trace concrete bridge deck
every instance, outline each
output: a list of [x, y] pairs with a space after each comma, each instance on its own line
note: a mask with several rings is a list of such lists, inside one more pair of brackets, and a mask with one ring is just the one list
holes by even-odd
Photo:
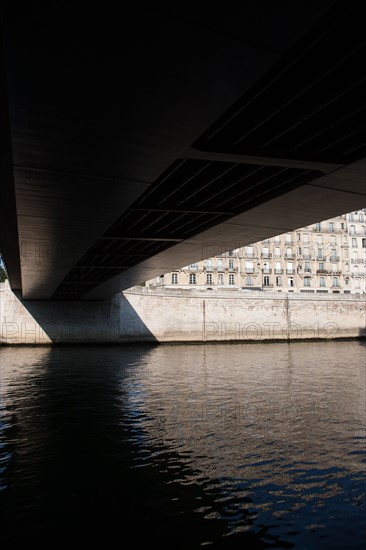
[[1, 25], [3, 49], [1, 60], [1, 185], [0, 248], [5, 260], [12, 288], [28, 300], [100, 300], [138, 283], [204, 258], [208, 246], [224, 251], [365, 206], [365, 40], [362, 1], [260, 2], [186, 3], [182, 7], [170, 2], [120, 2], [118, 10], [97, 7], [62, 9], [32, 3], [21, 8], [14, 2], [3, 2]]

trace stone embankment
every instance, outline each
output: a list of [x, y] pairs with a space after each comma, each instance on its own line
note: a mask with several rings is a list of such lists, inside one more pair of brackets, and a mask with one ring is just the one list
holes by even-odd
[[138, 287], [119, 293], [109, 300], [98, 302], [79, 301], [73, 302], [23, 301], [15, 294], [6, 282], [0, 284], [0, 315], [1, 323], [0, 344], [74, 344], [79, 343], [94, 344], [112, 344], [132, 342], [195, 342], [284, 341], [314, 339], [360, 338], [366, 337], [366, 295], [352, 294], [318, 294], [262, 292], [183, 290], [154, 289]]

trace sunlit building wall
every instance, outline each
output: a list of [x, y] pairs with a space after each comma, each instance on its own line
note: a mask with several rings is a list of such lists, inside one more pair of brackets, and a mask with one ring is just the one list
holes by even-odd
[[147, 282], [146, 285], [172, 288], [241, 291], [259, 290], [281, 292], [326, 293], [366, 293], [366, 207], [357, 211], [342, 215], [249, 245], [184, 267]]

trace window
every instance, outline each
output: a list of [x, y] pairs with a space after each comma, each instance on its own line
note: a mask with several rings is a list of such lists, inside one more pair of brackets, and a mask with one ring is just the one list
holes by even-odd
[[338, 277], [335, 276], [332, 278], [333, 282], [332, 286], [335, 287], [339, 287], [339, 284]]
[[324, 254], [323, 249], [318, 249], [318, 259], [322, 260], [323, 258], [324, 260]]
[[274, 242], [278, 243], [279, 241], [280, 243], [280, 235], [278, 235], [274, 237]]
[[282, 286], [282, 280], [281, 276], [276, 276], [276, 286]]
[[317, 235], [317, 242], [318, 244], [322, 244], [323, 242], [323, 236], [321, 235]]
[[269, 283], [270, 279], [269, 276], [264, 276], [263, 286], [264, 285], [266, 287], [268, 287], [270, 283], [270, 281]]
[[292, 263], [288, 262], [287, 261], [287, 266], [286, 270], [288, 274], [294, 273], [294, 269]]
[[281, 256], [281, 251], [280, 247], [275, 247], [274, 251], [275, 257], [276, 258], [280, 258]]
[[349, 285], [349, 277], [346, 277], [345, 280], [345, 284], [348, 285]]
[[364, 215], [363, 213], [359, 213], [359, 222], [363, 223], [364, 221]]
[[178, 274], [176, 273], [172, 273], [171, 278], [171, 284], [178, 284]]
[[281, 273], [282, 271], [281, 267], [281, 263], [280, 262], [276, 262], [275, 265], [275, 273]]
[[223, 285], [224, 283], [223, 274], [218, 274], [218, 285]]
[[359, 275], [359, 266], [357, 265], [356, 264], [353, 268], [353, 274], [355, 275]]
[[304, 259], [309, 259], [310, 257], [310, 249], [307, 247], [305, 248], [304, 249], [303, 255]]
[[223, 268], [223, 260], [219, 258], [218, 260], [217, 258], [217, 266], [218, 270], [222, 270]]
[[247, 246], [246, 249], [246, 256], [248, 257], [252, 257], [254, 256], [253, 251], [253, 247], [251, 246]]
[[253, 277], [251, 275], [247, 275], [245, 279], [245, 286], [253, 286]]
[[262, 258], [268, 258], [270, 257], [269, 252], [269, 248], [267, 247], [263, 247], [262, 250]]
[[303, 233], [303, 242], [305, 243], [309, 243], [309, 236], [306, 232], [304, 235]]
[[335, 226], [333, 222], [329, 222], [328, 227], [330, 232], [334, 232]]
[[246, 273], [254, 273], [254, 271], [253, 262], [249, 261], [246, 261], [245, 264], [245, 269]]
[[287, 242], [291, 242], [292, 238], [291, 240], [291, 234], [287, 233], [285, 237], [285, 241]]
[[333, 260], [337, 260], [337, 253], [336, 249], [331, 249], [330, 259]]
[[366, 238], [362, 238], [362, 248], [366, 248]]
[[294, 283], [293, 278], [288, 278], [288, 285], [289, 287], [293, 287], [294, 285]]
[[233, 259], [229, 259], [229, 269], [232, 270], [234, 269], [234, 261]]
[[319, 262], [319, 271], [323, 271], [325, 270], [325, 266], [324, 262]]
[[348, 216], [348, 221], [350, 222], [354, 222], [354, 217], [353, 213], [350, 213]]
[[343, 231], [344, 227], [344, 223], [341, 223], [341, 228]]
[[354, 235], [356, 233], [355, 229], [355, 225], [351, 225], [349, 230], [350, 234], [350, 235]]
[[289, 246], [286, 250], [286, 256], [289, 260], [290, 259], [293, 257], [292, 254], [292, 250]]
[[319, 280], [319, 285], [320, 287], [324, 287], [326, 286], [325, 281], [325, 277], [321, 276]]
[[206, 277], [206, 284], [207, 284], [211, 285], [212, 283], [212, 274], [207, 274]]
[[189, 284], [196, 284], [196, 274], [190, 274], [189, 277]]
[[301, 234], [299, 233], [297, 233], [297, 241], [300, 241], [301, 239]]
[[311, 271], [310, 266], [310, 262], [305, 262], [304, 269], [305, 272], [310, 273]]
[[338, 265], [333, 263], [332, 266], [332, 271], [335, 272], [338, 270], [337, 266]]
[[315, 224], [315, 230], [317, 231], [321, 231], [321, 223], [319, 222]]
[[190, 263], [189, 269], [198, 269], [198, 264], [196, 263], [192, 263], [191, 265]]
[[211, 271], [212, 267], [212, 259], [208, 259], [207, 261], [206, 259], [206, 269], [210, 269]]
[[304, 287], [309, 287], [311, 286], [310, 281], [311, 281], [310, 277], [304, 277]]
[[233, 285], [235, 284], [234, 275], [235, 274], [229, 274], [229, 285]]
[[330, 241], [333, 245], [334, 244], [336, 243], [336, 239], [335, 235], [330, 235]]
[[357, 238], [352, 238], [352, 247], [355, 247], [356, 249], [357, 245]]

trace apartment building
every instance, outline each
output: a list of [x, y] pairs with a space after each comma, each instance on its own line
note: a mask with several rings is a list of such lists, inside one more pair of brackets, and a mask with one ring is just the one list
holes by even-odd
[[254, 290], [282, 292], [321, 293], [366, 293], [366, 208], [357, 211], [342, 215], [249, 245], [184, 267], [147, 282], [146, 286], [159, 286], [190, 289], [195, 288], [211, 290], [222, 289], [233, 291], [247, 291]]

